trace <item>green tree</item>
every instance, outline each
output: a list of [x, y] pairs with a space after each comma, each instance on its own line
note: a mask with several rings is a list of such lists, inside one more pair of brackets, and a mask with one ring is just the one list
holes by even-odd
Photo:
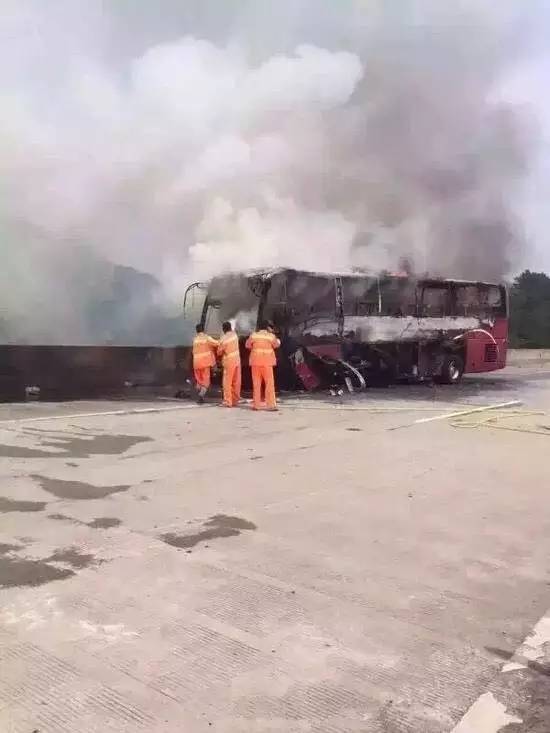
[[511, 312], [510, 333], [511, 346], [518, 348], [550, 348], [550, 277], [544, 273], [533, 272], [526, 270], [515, 279], [510, 291], [510, 308]]

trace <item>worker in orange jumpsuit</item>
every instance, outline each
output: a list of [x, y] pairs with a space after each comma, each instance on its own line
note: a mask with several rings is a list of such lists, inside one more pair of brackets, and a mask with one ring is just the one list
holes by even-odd
[[253, 409], [258, 410], [262, 408], [262, 388], [265, 387], [265, 401], [267, 409], [273, 411], [277, 410], [273, 367], [277, 364], [275, 350], [280, 347], [280, 341], [274, 334], [269, 324], [265, 321], [260, 324], [260, 329], [250, 335], [246, 343], [246, 348], [251, 351], [249, 362], [251, 367], [253, 386]]
[[241, 394], [241, 363], [239, 347], [239, 339], [237, 334], [232, 328], [231, 323], [226, 321], [222, 324], [223, 336], [221, 337], [217, 351], [218, 355], [222, 360], [223, 370], [223, 402], [226, 407], [234, 407], [239, 403]]
[[211, 368], [216, 365], [216, 352], [218, 345], [218, 341], [206, 334], [201, 324], [196, 325], [196, 335], [193, 342], [193, 362], [194, 376], [198, 394], [198, 400], [202, 405], [205, 396], [211, 384]]

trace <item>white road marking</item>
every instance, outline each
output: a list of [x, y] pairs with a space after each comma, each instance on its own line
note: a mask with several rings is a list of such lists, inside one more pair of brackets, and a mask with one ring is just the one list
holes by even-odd
[[98, 412], [62, 414], [33, 417], [24, 417], [5, 420], [0, 420], [0, 425], [27, 422], [34, 422], [65, 419], [74, 419], [105, 416], [157, 413], [198, 408], [195, 404], [180, 405], [167, 407], [161, 407], [141, 408], [117, 410]]
[[302, 409], [307, 410], [342, 411], [374, 412], [437, 412], [444, 408], [438, 407], [420, 407], [412, 405], [408, 406], [363, 406], [344, 405], [338, 404], [334, 405], [314, 404], [302, 404], [295, 402], [280, 402], [280, 410]]
[[522, 669], [526, 669], [527, 668], [525, 664], [520, 663], [516, 662], [511, 662], [505, 664], [500, 672], [505, 673], [515, 671]]
[[532, 633], [525, 641], [523, 646], [518, 650], [517, 655], [533, 661], [545, 655], [542, 647], [547, 643], [550, 643], [550, 617], [546, 616], [541, 619], [534, 628]]
[[[199, 408], [196, 403], [167, 406], [114, 410], [83, 413], [71, 413], [17, 418], [0, 420], [0, 425], [14, 424], [26, 422], [38, 422], [51, 420], [72, 419], [107, 416], [156, 413]], [[376, 412], [434, 412], [444, 408], [439, 407], [409, 406], [388, 406], [380, 405], [358, 406], [335, 404], [337, 405], [323, 405], [292, 402], [286, 403], [282, 400], [280, 409], [301, 409]], [[201, 405], [202, 409], [217, 406], [216, 404]], [[249, 401], [243, 401], [243, 407], [248, 406]]]
[[517, 400], [507, 402], [483, 406], [470, 409], [458, 412], [420, 419], [415, 421], [415, 424], [420, 424], [440, 420], [464, 416], [481, 412], [499, 409], [504, 409], [516, 406], [521, 406], [522, 402]]
[[[496, 733], [507, 725], [514, 723], [521, 724], [522, 720], [516, 716], [506, 713], [506, 706], [499, 702], [490, 691], [481, 695], [473, 704], [451, 733]], [[541, 618], [534, 627], [532, 632], [514, 654], [511, 660], [502, 667], [501, 673], [509, 673], [526, 669], [525, 660], [535, 660], [544, 655], [543, 645], [550, 643], [550, 613]]]
[[512, 723], [516, 723], [521, 724], [523, 721], [515, 716], [506, 713], [506, 707], [496, 699], [491, 692], [487, 692], [479, 697], [466, 714], [457, 726], [453, 729], [452, 733], [496, 733], [506, 726]]
[[522, 401], [515, 400], [507, 402], [470, 408], [466, 410], [450, 413], [443, 413], [439, 415], [425, 418], [418, 419], [411, 423], [389, 428], [390, 431], [398, 430], [404, 428], [412, 427], [416, 425], [437, 421], [450, 419], [469, 415], [483, 412], [520, 406], [524, 403], [520, 402]]

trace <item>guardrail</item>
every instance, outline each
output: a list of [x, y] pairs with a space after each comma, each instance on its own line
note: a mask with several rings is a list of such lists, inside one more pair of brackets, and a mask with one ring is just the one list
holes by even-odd
[[534, 367], [540, 365], [550, 364], [550, 349], [509, 349], [507, 355], [507, 364], [511, 366], [530, 366]]

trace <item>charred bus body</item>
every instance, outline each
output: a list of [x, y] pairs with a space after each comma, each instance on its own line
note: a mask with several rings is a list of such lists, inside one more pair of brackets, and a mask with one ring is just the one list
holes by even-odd
[[369, 383], [402, 379], [434, 379], [448, 383], [458, 382], [464, 373], [493, 371], [505, 367], [508, 338], [508, 303], [505, 286], [490, 283], [439, 279], [417, 279], [410, 276], [372, 275], [361, 273], [330, 274], [283, 269], [269, 271], [231, 274], [215, 278], [204, 287], [207, 291], [202, 312], [202, 323], [207, 332], [218, 336], [223, 320], [232, 320], [243, 341], [256, 326], [258, 321], [266, 319], [273, 323], [282, 340], [278, 366], [278, 381], [280, 387], [313, 389], [343, 382], [350, 389], [360, 389]]

